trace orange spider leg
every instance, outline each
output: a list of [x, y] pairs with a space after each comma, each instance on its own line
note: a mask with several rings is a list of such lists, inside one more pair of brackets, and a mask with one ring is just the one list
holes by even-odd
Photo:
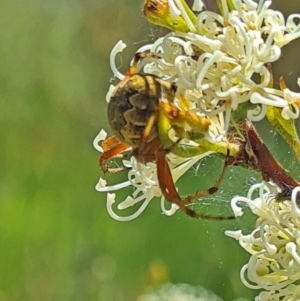
[[208, 118], [202, 117], [196, 114], [195, 112], [191, 111], [188, 101], [182, 93], [180, 93], [178, 97], [180, 110], [182, 115], [178, 115], [181, 117], [182, 121], [188, 124], [193, 128], [194, 128], [198, 131], [203, 131], [207, 130], [211, 122]]
[[225, 167], [216, 185], [209, 189], [189, 196], [183, 200], [181, 198], [178, 193], [176, 189], [168, 163], [166, 160], [164, 151], [157, 155], [156, 163], [157, 165], [157, 173], [159, 185], [163, 195], [168, 202], [176, 204], [184, 213], [194, 218], [209, 220], [223, 220], [234, 219], [235, 217], [210, 216], [197, 213], [185, 206], [190, 203], [195, 199], [209, 195], [217, 191], [220, 184], [223, 178], [226, 169]]
[[129, 77], [135, 74], [136, 72], [137, 65], [140, 59], [145, 58], [151, 58], [156, 59], [160, 58], [156, 55], [151, 53], [141, 52], [137, 52], [134, 57], [133, 62], [128, 71], [126, 72], [125, 76], [128, 77]]
[[147, 122], [146, 126], [141, 137], [141, 141], [142, 143], [146, 143], [146, 141], [151, 131], [157, 120], [157, 118], [156, 114], [152, 114], [149, 118]]
[[[141, 147], [138, 149], [137, 154], [142, 152], [145, 158], [145, 154], [154, 154], [155, 149], [156, 151], [155, 159], [156, 159], [158, 183], [163, 195], [167, 201], [175, 204], [185, 213], [193, 218], [211, 220], [223, 220], [232, 219], [235, 217], [225, 217], [217, 216], [219, 217], [205, 215], [197, 213], [186, 206], [196, 199], [204, 197], [214, 193], [218, 190], [221, 183], [224, 177], [225, 172], [228, 165], [226, 161], [221, 174], [215, 186], [203, 191], [190, 195], [182, 200], [176, 189], [172, 176], [170, 168], [166, 159], [166, 156], [172, 149], [164, 149], [159, 139], [155, 139], [148, 143], [142, 143]], [[173, 104], [168, 102], [160, 101], [161, 108], [165, 109], [165, 108], [169, 109], [168, 114], [172, 114], [175, 118], [179, 117], [184, 119], [187, 115], [179, 115], [182, 114], [189, 113], [181, 110]], [[142, 136], [141, 141], [145, 142], [151, 130], [155, 123], [156, 116], [152, 115], [149, 119]], [[207, 127], [208, 123], [207, 120], [195, 115], [195, 118], [200, 118], [199, 120], [204, 122]], [[180, 139], [174, 143], [174, 148], [179, 143]]]
[[115, 136], [112, 136], [106, 139], [106, 140], [102, 142], [101, 146], [104, 152], [108, 151], [110, 149], [114, 146], [118, 144], [120, 144], [120, 143], [119, 139]]
[[104, 172], [108, 171], [109, 172], [117, 172], [122, 170], [124, 168], [108, 168], [106, 164], [106, 161], [112, 158], [115, 158], [121, 155], [122, 153], [123, 152], [129, 148], [131, 147], [126, 144], [122, 143], [114, 136], [112, 136], [103, 142], [102, 145], [104, 152], [100, 157], [99, 162], [101, 167]]
[[157, 174], [159, 186], [163, 195], [167, 201], [171, 203], [176, 204], [183, 212], [192, 217], [201, 218], [197, 213], [182, 204], [181, 203], [181, 199], [177, 191], [173, 181], [170, 169], [168, 163], [165, 158], [165, 154], [161, 153], [157, 158], [156, 162], [157, 166]]
[[[225, 173], [229, 164], [227, 159], [226, 159], [221, 173], [218, 179], [218, 180], [214, 186], [206, 190], [200, 191], [194, 194], [187, 196], [184, 200], [183, 198], [182, 203], [186, 205], [199, 198], [202, 198], [215, 193], [220, 187], [222, 180], [224, 179]], [[225, 218], [220, 218], [223, 219], [231, 219], [235, 217], [227, 217]]]
[[192, 128], [197, 132], [205, 133], [208, 129], [208, 128], [211, 123], [211, 121], [207, 118], [202, 117], [198, 115], [191, 111], [182, 110], [179, 108], [173, 103], [164, 101], [160, 101], [159, 104], [160, 111], [167, 117], [170, 122], [171, 126], [176, 126], [184, 128], [186, 124], [187, 125]]

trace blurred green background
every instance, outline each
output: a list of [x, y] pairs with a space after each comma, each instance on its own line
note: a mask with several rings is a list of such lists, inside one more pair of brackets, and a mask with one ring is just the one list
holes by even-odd
[[[193, 220], [179, 212], [171, 218], [161, 215], [159, 201], [153, 201], [141, 217], [131, 222], [121, 223], [110, 218], [106, 212], [105, 195], [95, 191], [94, 187], [102, 173], [98, 165], [98, 153], [92, 148], [92, 141], [101, 128], [107, 128], [105, 96], [112, 76], [108, 59], [111, 49], [120, 38], [129, 45], [122, 55], [123, 60], [121, 71], [125, 71], [135, 50], [160, 34], [160, 30], [148, 24], [142, 17], [141, 1], [117, 0], [57, 1], [30, 0], [26, 1], [2, 1], [0, 5], [0, 125], [0, 301], [54, 300], [59, 301], [96, 300], [133, 301], [150, 286], [166, 282], [200, 285], [213, 291], [227, 301], [241, 296], [251, 300], [256, 293], [243, 287], [239, 279], [239, 271], [248, 257], [234, 240], [225, 237], [224, 229], [250, 229], [253, 222], [252, 217], [226, 222], [210, 222]], [[229, 172], [219, 194], [207, 202], [209, 210], [230, 215], [228, 199], [246, 189], [260, 177], [238, 168]], [[210, 186], [218, 175], [222, 163], [212, 158], [202, 163], [197, 176], [191, 172], [182, 181], [182, 194]], [[295, 79], [300, 76], [299, 42], [286, 46], [282, 61], [274, 67], [277, 74], [284, 75], [291, 88], [296, 88]], [[259, 127], [270, 148], [287, 168], [297, 177], [300, 169], [283, 141], [264, 123]], [[274, 7], [284, 6], [288, 13], [300, 11], [300, 1], [290, 1], [285, 5], [278, 0]]]

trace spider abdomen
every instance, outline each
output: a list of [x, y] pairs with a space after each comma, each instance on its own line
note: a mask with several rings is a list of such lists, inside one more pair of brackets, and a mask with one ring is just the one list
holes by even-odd
[[[112, 95], [108, 104], [108, 121], [113, 133], [120, 141], [129, 145], [134, 148], [140, 145], [142, 136], [149, 120], [153, 115], [157, 119], [158, 115], [158, 103], [160, 99], [165, 99], [172, 102], [174, 98], [175, 90], [171, 84], [153, 75], [134, 74], [134, 75], [124, 79], [116, 88]], [[158, 136], [157, 120], [156, 120], [151, 128], [150, 132], [147, 136], [147, 142], [152, 140]]]

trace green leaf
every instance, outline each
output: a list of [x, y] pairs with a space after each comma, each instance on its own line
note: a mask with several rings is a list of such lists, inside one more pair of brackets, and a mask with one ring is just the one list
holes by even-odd
[[297, 159], [300, 161], [300, 144], [298, 135], [295, 126], [295, 121], [296, 120], [292, 119], [287, 120], [282, 117], [281, 113], [281, 109], [276, 107], [270, 106], [268, 106], [266, 115], [269, 121], [274, 128], [285, 140], [291, 147], [293, 150]]

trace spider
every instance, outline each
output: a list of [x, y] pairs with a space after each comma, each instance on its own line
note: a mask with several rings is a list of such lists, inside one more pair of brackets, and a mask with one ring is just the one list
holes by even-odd
[[[108, 105], [107, 114], [110, 127], [114, 135], [103, 142], [102, 145], [104, 152], [99, 160], [103, 171], [115, 172], [120, 170], [120, 168], [112, 169], [107, 167], [106, 162], [112, 158], [122, 156], [122, 153], [130, 148], [132, 149], [132, 154], [138, 162], [145, 164], [149, 162], [155, 162], [157, 167], [157, 172], [158, 184], [165, 199], [171, 203], [176, 204], [184, 213], [193, 218], [211, 220], [223, 220], [232, 219], [235, 217], [210, 216], [201, 214], [194, 211], [186, 206], [195, 200], [212, 194], [217, 191], [224, 176], [227, 165], [226, 160], [222, 171], [218, 180], [213, 187], [206, 190], [197, 192], [182, 199], [176, 189], [168, 163], [166, 155], [172, 152], [179, 146], [179, 142], [190, 135], [196, 135], [203, 138], [210, 124], [210, 120], [199, 116], [193, 112], [187, 110], [188, 105], [183, 95], [179, 93], [179, 107], [174, 104], [175, 95], [177, 89], [176, 85], [168, 82], [152, 74], [144, 74], [136, 72], [137, 66], [140, 60], [145, 58], [152, 59], [160, 58], [154, 54], [140, 52], [135, 54], [132, 65], [126, 73], [124, 78], [116, 87], [112, 94]], [[176, 134], [178, 140], [174, 142], [167, 136], [171, 128]], [[189, 132], [186, 128], [192, 128], [193, 132]]]

